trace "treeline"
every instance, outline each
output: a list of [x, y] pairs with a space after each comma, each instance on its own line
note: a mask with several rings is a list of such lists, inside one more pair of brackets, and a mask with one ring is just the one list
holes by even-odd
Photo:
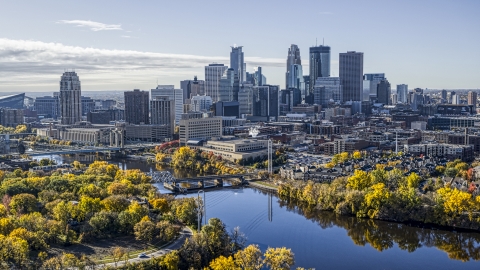
[[368, 172], [356, 170], [352, 176], [347, 178], [338, 178], [330, 184], [323, 184], [311, 182], [291, 181], [280, 185], [278, 192], [281, 198], [298, 201], [313, 209], [333, 211], [338, 214], [401, 222], [412, 221], [480, 230], [480, 218], [478, 214], [480, 210], [480, 196], [473, 196], [470, 192], [465, 192], [445, 186], [440, 179], [431, 179], [424, 181], [415, 172], [405, 177], [404, 172], [397, 169], [387, 171], [380, 164], [375, 170]]
[[180, 269], [203, 269], [222, 270], [229, 269], [233, 270], [250, 269], [255, 269], [259, 270], [265, 267], [268, 269], [283, 270], [291, 269], [294, 263], [294, 254], [290, 249], [284, 248], [269, 248], [263, 253], [257, 245], [250, 245], [245, 248], [245, 238], [236, 227], [231, 233], [227, 233], [226, 226], [218, 218], [212, 218], [202, 229], [199, 233], [194, 234], [192, 238], [187, 240], [184, 244], [178, 251], [174, 251], [162, 257], [134, 264], [128, 264], [117, 268], [111, 267], [111, 269], [126, 269], [124, 270], [143, 269], [173, 270]]
[[159, 195], [155, 187], [150, 184], [151, 179], [138, 170], [121, 170], [115, 165], [97, 161], [90, 165], [83, 175], [63, 174], [56, 172], [48, 176], [40, 176], [34, 173], [17, 170], [13, 172], [0, 172], [0, 196], [2, 200], [0, 207], [0, 268], [16, 268], [27, 269], [42, 266], [46, 269], [60, 269], [67, 267], [81, 267], [86, 261], [72, 254], [65, 254], [54, 258], [50, 250], [51, 245], [60, 246], [92, 241], [98, 238], [108, 238], [125, 235], [133, 235], [139, 240], [158, 243], [171, 241], [177, 234], [183, 223], [195, 227], [197, 220], [197, 207], [194, 198], [187, 198], [176, 200], [172, 197]]

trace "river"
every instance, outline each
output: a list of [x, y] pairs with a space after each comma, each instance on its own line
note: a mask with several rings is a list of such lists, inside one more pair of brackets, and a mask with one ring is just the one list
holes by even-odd
[[[320, 269], [460, 269], [480, 269], [480, 233], [447, 231], [447, 230], [420, 228], [403, 224], [363, 219], [352, 217], [338, 216], [331, 212], [317, 212], [291, 205], [275, 196], [253, 188], [230, 188], [206, 192], [206, 208], [207, 218], [216, 217], [221, 219], [231, 231], [237, 225], [247, 238], [247, 244], [258, 244], [262, 250], [272, 247], [290, 247], [295, 255], [296, 266]], [[110, 161], [125, 169], [140, 169], [144, 171], [156, 170], [155, 165], [133, 160]], [[189, 176], [186, 172], [173, 172], [176, 177]], [[59, 161], [71, 162], [70, 157], [59, 157]], [[193, 193], [185, 196], [195, 196]]]

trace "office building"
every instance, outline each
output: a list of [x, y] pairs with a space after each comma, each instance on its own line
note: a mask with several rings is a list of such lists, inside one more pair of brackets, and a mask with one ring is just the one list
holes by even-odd
[[447, 98], [447, 92], [446, 90], [442, 90], [441, 93], [441, 103], [447, 103], [448, 99]]
[[305, 96], [305, 85], [302, 67], [301, 62], [300, 51], [297, 45], [292, 44], [288, 51], [287, 60], [286, 83], [286, 89], [292, 88], [296, 88], [301, 91], [301, 95]]
[[380, 81], [386, 78], [384, 73], [371, 73], [369, 74], [364, 74], [363, 79], [363, 92], [362, 97], [363, 101], [374, 101], [376, 100], [377, 90], [377, 86]]
[[452, 104], [455, 105], [459, 105], [460, 103], [460, 95], [456, 94], [452, 95]]
[[16, 126], [24, 123], [24, 113], [23, 109], [2, 108], [0, 108], [0, 125], [6, 127], [16, 127]]
[[132, 91], [128, 91], [124, 92], [125, 112], [125, 120], [127, 123], [136, 125], [143, 124], [149, 124], [149, 93], [146, 91], [140, 91], [139, 89], [135, 89]]
[[330, 77], [330, 47], [321, 45], [320, 46], [310, 47], [309, 50], [309, 68], [310, 72], [309, 79], [310, 84], [309, 85], [309, 91], [304, 96], [310, 96], [311, 103], [313, 101], [313, 94], [315, 83], [318, 77]]
[[88, 112], [93, 111], [95, 108], [95, 100], [94, 100], [90, 97], [86, 97], [82, 96], [81, 98], [82, 110], [82, 115], [85, 116], [86, 116]]
[[91, 123], [92, 124], [109, 124], [113, 121], [120, 121], [125, 120], [125, 119], [124, 115], [125, 111], [121, 109], [114, 108], [112, 109], [100, 109], [91, 111], [87, 113], [87, 121]]
[[240, 117], [253, 114], [253, 87], [255, 87], [251, 84], [243, 84], [240, 88], [238, 96], [239, 106], [239, 111]]
[[288, 113], [292, 111], [294, 107], [301, 103], [302, 99], [300, 90], [296, 88], [291, 88], [287, 89], [284, 89], [280, 91], [280, 103], [284, 105], [286, 105]]
[[64, 72], [61, 77], [60, 86], [60, 94], [59, 96], [61, 123], [65, 125], [72, 125], [76, 123], [81, 121], [82, 112], [81, 95], [81, 88], [80, 81], [78, 75], [74, 72]]
[[397, 85], [397, 99], [399, 103], [407, 104], [405, 103], [407, 103], [408, 85], [404, 84], [399, 84], [401, 85]]
[[218, 137], [222, 136], [222, 117], [214, 117], [207, 113], [192, 113], [182, 114], [182, 116], [179, 125], [179, 136], [180, 144], [184, 146], [190, 143], [195, 143], [199, 141], [203, 141], [211, 139], [213, 137]]
[[226, 102], [224, 101], [220, 101], [216, 103], [215, 104], [214, 108], [215, 116], [225, 116], [229, 117], [230, 116], [239, 117], [239, 102], [237, 101], [230, 101]]
[[151, 125], [166, 125], [168, 129], [168, 134], [173, 134], [175, 126], [175, 100], [170, 99], [170, 97], [166, 96], [156, 96], [150, 101], [151, 115]]
[[34, 111], [36, 111], [38, 117], [43, 118], [51, 118], [56, 119], [59, 115], [59, 100], [58, 93], [57, 95], [51, 96], [38, 97], [35, 99], [34, 106]]
[[238, 74], [234, 74], [235, 70], [231, 68], [230, 68], [225, 71], [220, 80], [219, 85], [220, 83], [220, 88], [219, 92], [218, 101], [232, 101], [234, 93], [233, 94], [234, 78], [237, 78]]
[[341, 85], [342, 85], [343, 95], [342, 102], [351, 101], [362, 101], [363, 83], [363, 53], [354, 51], [350, 51], [346, 53], [340, 53], [339, 58], [339, 74]]
[[212, 98], [213, 102], [215, 102], [219, 101], [220, 91], [220, 81], [223, 75], [228, 68], [228, 67], [222, 64], [210, 64], [207, 66], [205, 66], [205, 95], [209, 96]]
[[279, 86], [269, 85], [262, 86], [253, 86], [253, 116], [259, 116], [266, 117], [266, 119], [271, 120], [277, 119], [279, 115]]
[[196, 75], [193, 80], [184, 80], [180, 82], [180, 87], [183, 91], [183, 96], [184, 100], [189, 99], [194, 96], [199, 95], [205, 95], [205, 81], [203, 80], [198, 80]]
[[239, 46], [233, 45], [235, 46], [231, 46], [232, 52], [231, 50], [230, 57], [230, 68], [234, 69], [234, 73], [238, 76], [240, 82], [242, 82], [246, 79], [244, 58], [244, 54], [242, 50], [243, 46]]
[[158, 85], [155, 89], [151, 89], [151, 100], [155, 99], [155, 97], [160, 96], [168, 97], [170, 100], [174, 100], [175, 104], [175, 123], [178, 125], [180, 119], [183, 112], [184, 96], [184, 91], [181, 89], [175, 89], [173, 85]]
[[384, 79], [380, 81], [377, 86], [377, 102], [386, 105], [391, 105], [391, 88], [390, 84], [387, 79]]
[[196, 112], [205, 112], [209, 111], [213, 103], [212, 100], [213, 99], [209, 96], [200, 96], [198, 95], [191, 98], [190, 109], [191, 111]]
[[469, 91], [467, 97], [467, 104], [469, 105], [473, 105], [473, 108], [476, 112], [477, 98], [477, 92]]
[[330, 102], [335, 102], [342, 103], [342, 88], [339, 77], [319, 77], [316, 81], [314, 88], [314, 104], [320, 105], [324, 108], [327, 108]]

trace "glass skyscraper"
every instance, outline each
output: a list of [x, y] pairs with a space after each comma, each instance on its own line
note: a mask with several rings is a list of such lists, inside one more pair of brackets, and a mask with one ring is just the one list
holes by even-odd
[[232, 50], [230, 54], [230, 68], [234, 69], [234, 74], [238, 76], [239, 80], [242, 84], [246, 79], [246, 73], [244, 59], [244, 54], [242, 50], [243, 46], [239, 46], [233, 45], [235, 46], [231, 46]]
[[363, 52], [348, 51], [347, 53], [340, 53], [339, 60], [339, 75], [343, 91], [343, 95], [342, 102], [353, 101], [362, 101], [363, 87]]
[[308, 95], [313, 97], [314, 88], [317, 78], [322, 77], [330, 77], [330, 46], [319, 45], [321, 46], [310, 47], [309, 52], [309, 60], [310, 78], [309, 82], [310, 82], [308, 91]]

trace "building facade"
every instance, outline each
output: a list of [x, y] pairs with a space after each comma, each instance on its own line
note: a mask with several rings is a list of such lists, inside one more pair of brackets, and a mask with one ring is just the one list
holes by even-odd
[[246, 77], [246, 73], [244, 59], [244, 54], [242, 50], [243, 46], [239, 46], [233, 45], [235, 46], [231, 46], [232, 52], [231, 50], [230, 57], [230, 68], [234, 69], [234, 74], [238, 76], [240, 82], [241, 82], [245, 81]]
[[338, 102], [342, 102], [342, 88], [341, 83], [339, 77], [319, 77], [316, 81], [314, 88], [314, 104], [321, 105], [323, 109], [329, 106], [330, 101]]
[[213, 103], [212, 100], [213, 99], [209, 96], [200, 96], [198, 95], [191, 98], [190, 109], [191, 111], [196, 112], [205, 112], [209, 111]]
[[286, 83], [286, 89], [292, 88], [296, 88], [300, 90], [303, 97], [305, 96], [305, 84], [304, 80], [300, 54], [300, 50], [296, 44], [292, 44], [288, 51], [287, 60]]
[[397, 99], [399, 103], [407, 104], [408, 85], [404, 84], [401, 84], [396, 86], [397, 94]]
[[34, 109], [37, 113], [37, 117], [38, 116], [42, 118], [50, 118], [57, 119], [59, 115], [59, 99], [57, 95], [52, 96], [36, 97], [34, 104]]
[[180, 120], [182, 112], [183, 114], [184, 95], [184, 91], [181, 89], [176, 89], [175, 90], [174, 85], [158, 85], [155, 89], [151, 89], [151, 99], [153, 100], [154, 98], [158, 96], [167, 97], [171, 100], [173, 100], [175, 104], [175, 123], [177, 126]]
[[217, 102], [219, 100], [220, 94], [220, 81], [224, 73], [228, 68], [228, 67], [222, 64], [209, 64], [209, 65], [205, 67], [205, 95], [209, 96], [211, 97], [213, 102]]
[[363, 53], [361, 52], [350, 51], [346, 53], [340, 53], [339, 58], [339, 75], [343, 91], [343, 102], [352, 101], [362, 101], [363, 85]]
[[149, 124], [149, 93], [146, 91], [140, 91], [139, 89], [135, 89], [132, 91], [128, 91], [124, 92], [125, 108], [125, 121], [130, 124], [136, 124], [134, 125], [143, 124]]
[[330, 47], [321, 45], [319, 46], [309, 47], [309, 83], [310, 81], [308, 95], [305, 95], [312, 97], [310, 98], [313, 102], [313, 96], [314, 86], [316, 81], [318, 77], [330, 77], [330, 61], [331, 57], [330, 52]]
[[175, 126], [175, 101], [166, 96], [156, 96], [150, 101], [151, 115], [151, 125], [165, 125], [168, 129], [168, 133], [173, 135]]
[[380, 81], [377, 86], [377, 102], [386, 105], [391, 105], [391, 88], [390, 84], [387, 79], [384, 79]]
[[180, 145], [187, 145], [188, 141], [193, 139], [196, 140], [208, 140], [214, 137], [220, 137], [222, 134], [222, 117], [213, 117], [207, 113], [188, 113], [186, 114], [182, 114], [182, 118], [180, 121], [179, 135]]
[[78, 75], [74, 72], [64, 72], [61, 77], [60, 86], [60, 93], [59, 97], [60, 105], [60, 109], [61, 123], [65, 125], [71, 125], [81, 121], [82, 112], [81, 91], [81, 86], [80, 81]]
[[477, 92], [469, 91], [467, 97], [467, 104], [469, 105], [473, 105], [473, 110], [476, 111], [477, 99]]

